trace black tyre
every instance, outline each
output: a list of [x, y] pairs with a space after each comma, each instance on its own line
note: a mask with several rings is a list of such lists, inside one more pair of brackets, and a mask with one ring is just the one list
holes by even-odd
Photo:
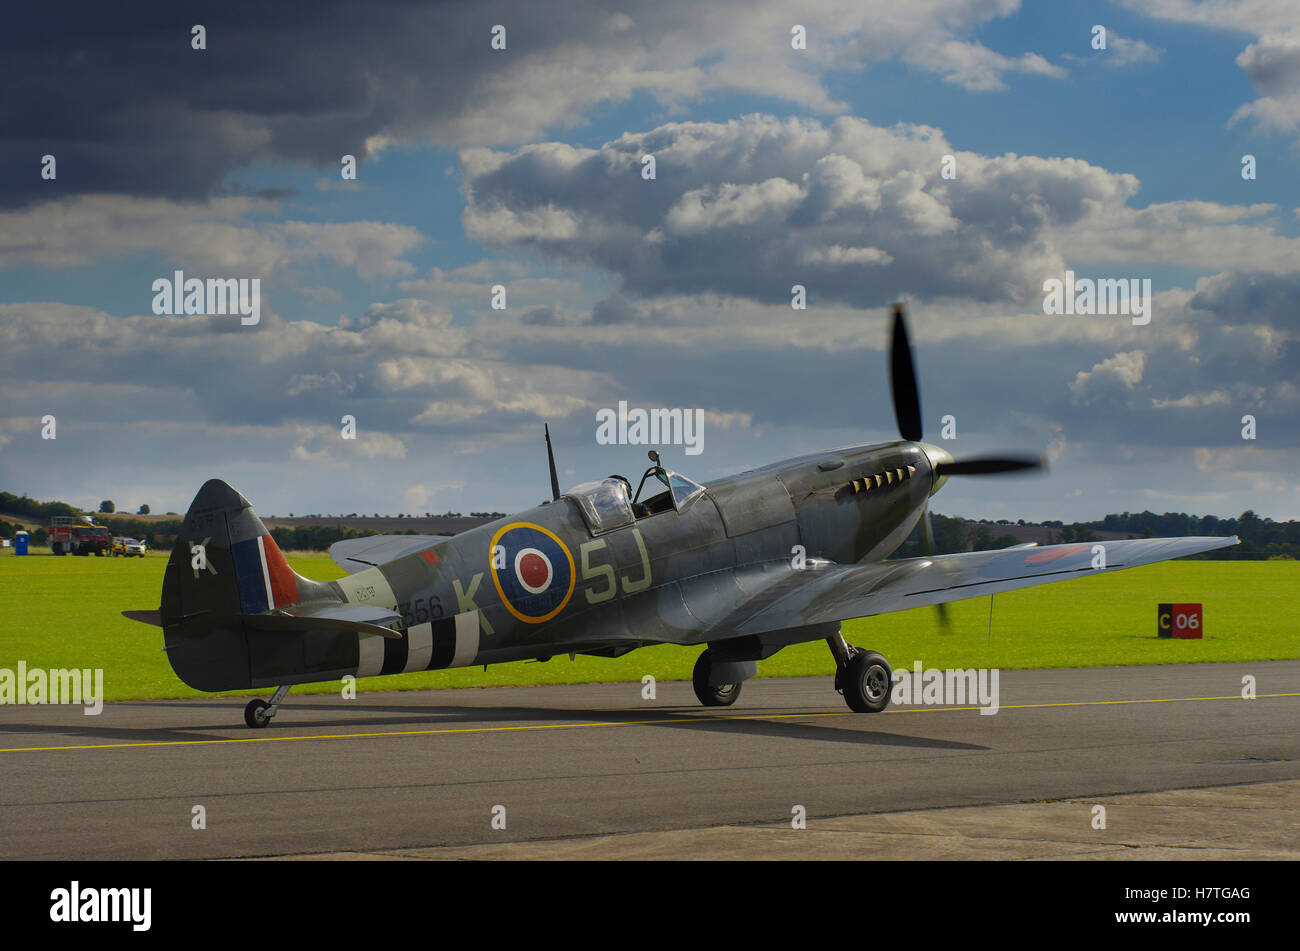
[[740, 694], [743, 683], [737, 683], [712, 686], [708, 683], [712, 665], [711, 653], [707, 648], [697, 659], [693, 672], [692, 683], [697, 699], [705, 706], [728, 706], [733, 705]]
[[858, 651], [838, 677], [837, 682], [850, 709], [860, 713], [871, 713], [880, 712], [889, 706], [892, 688], [892, 669], [883, 655], [872, 651]]
[[254, 729], [267, 727], [270, 723], [270, 718], [265, 716], [264, 712], [269, 706], [268, 702], [259, 698], [250, 701], [245, 707], [244, 716], [247, 726]]

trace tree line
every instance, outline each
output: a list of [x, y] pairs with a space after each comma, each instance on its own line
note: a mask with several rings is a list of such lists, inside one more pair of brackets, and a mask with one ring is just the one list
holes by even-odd
[[[1242, 544], [1192, 557], [1215, 559], [1235, 559], [1243, 556], [1300, 558], [1300, 520], [1278, 522], [1247, 510], [1236, 518], [1150, 512], [1109, 514], [1100, 520], [1065, 524], [1060, 520], [1037, 523], [1049, 529], [1046, 544], [1098, 541], [1098, 532], [1115, 533], [1125, 537], [1239, 536]], [[936, 553], [988, 550], [1017, 545], [1017, 537], [1005, 529], [1009, 523], [981, 522], [931, 513]], [[336, 524], [275, 528], [270, 532], [281, 550], [324, 551], [337, 541], [381, 534], [418, 534], [413, 530], [382, 533], [374, 529], [360, 530]], [[117, 517], [112, 524], [113, 535], [141, 538], [152, 548], [169, 548], [184, 521], [179, 518], [156, 521]], [[0, 491], [0, 512], [46, 522], [55, 516], [88, 514], [71, 505], [56, 501], [45, 502]], [[925, 552], [920, 523], [893, 557], [921, 557]], [[0, 538], [11, 538], [21, 525], [0, 520]], [[39, 547], [48, 541], [44, 527], [32, 533], [31, 544]]]
[[[337, 541], [382, 534], [374, 529], [361, 530], [339, 525], [309, 525], [291, 528], [279, 527], [271, 530], [271, 535], [282, 550], [325, 551]], [[183, 518], [152, 520], [129, 518], [114, 518], [109, 526], [114, 537], [123, 536], [141, 539], [152, 549], [169, 549], [183, 526]], [[55, 516], [77, 516], [92, 514], [63, 502], [45, 502], [0, 491], [0, 512], [46, 523]], [[23, 524], [0, 520], [0, 538], [12, 539], [16, 532], [23, 529]], [[47, 528], [43, 525], [32, 531], [29, 541], [33, 548], [48, 544]], [[385, 534], [419, 534], [413, 530], [408, 529]]]
[[[1208, 559], [1235, 560], [1244, 557], [1300, 558], [1300, 520], [1279, 521], [1260, 517], [1250, 509], [1235, 518], [1225, 518], [1178, 513], [1157, 514], [1152, 512], [1110, 514], [1099, 520], [1070, 523], [1054, 520], [1037, 523], [1019, 521], [1018, 525], [1039, 524], [1049, 529], [1046, 544], [1089, 542], [1098, 541], [1102, 532], [1131, 538], [1206, 536], [1239, 536], [1240, 545], [1188, 557]], [[931, 513], [935, 554], [1000, 549], [1019, 543], [1020, 539], [999, 523], [979, 522]], [[918, 557], [926, 553], [919, 524], [893, 557]]]

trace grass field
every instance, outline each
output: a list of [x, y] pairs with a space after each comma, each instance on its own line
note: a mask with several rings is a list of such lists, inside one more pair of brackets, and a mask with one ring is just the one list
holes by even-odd
[[[1031, 668], [1300, 659], [1300, 562], [1183, 561], [1167, 563], [995, 595], [990, 628], [990, 598], [982, 597], [949, 605], [957, 634], [940, 634], [932, 607], [844, 623], [847, 641], [882, 652], [897, 670], [919, 660], [928, 668]], [[56, 557], [42, 551], [22, 559], [0, 549], [0, 667], [13, 669], [21, 659], [31, 668], [104, 668], [106, 700], [199, 696], [176, 679], [161, 649], [162, 631], [121, 618], [120, 610], [157, 608], [167, 554], [156, 551], [144, 559]], [[644, 648], [616, 660], [559, 656], [547, 663], [529, 662], [367, 679], [358, 688], [379, 690], [638, 680], [647, 673], [661, 680], [688, 680], [699, 649], [666, 645]], [[789, 647], [760, 664], [760, 676], [831, 675], [834, 667], [824, 642]], [[1158, 639], [1155, 635], [1157, 602], [1203, 602], [1206, 636], [1200, 640]], [[307, 577], [328, 581], [344, 573], [323, 553], [287, 553], [293, 567]], [[337, 692], [338, 683], [293, 688], [295, 693]]]

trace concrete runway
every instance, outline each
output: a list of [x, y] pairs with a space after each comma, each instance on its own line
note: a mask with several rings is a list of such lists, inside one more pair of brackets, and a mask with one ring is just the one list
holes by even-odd
[[[999, 714], [981, 716], [975, 708], [895, 707], [881, 715], [850, 714], [826, 678], [752, 679], [734, 708], [702, 709], [687, 683], [660, 683], [656, 701], [642, 700], [640, 683], [363, 694], [356, 699], [290, 694], [271, 728], [253, 732], [242, 725], [243, 698], [116, 703], [90, 718], [77, 707], [0, 707], [0, 859], [151, 859], [286, 856], [430, 858], [766, 858], [1096, 857], [1300, 858], [1300, 661], [1282, 662], [1001, 672]], [[1107, 829], [1091, 828], [1095, 804], [1108, 807]], [[1256, 677], [1258, 699], [1240, 699], [1246, 674]], [[790, 829], [794, 806], [806, 807], [807, 829]], [[206, 811], [206, 830], [190, 827], [195, 805]], [[494, 806], [505, 806], [506, 830], [492, 828]]]

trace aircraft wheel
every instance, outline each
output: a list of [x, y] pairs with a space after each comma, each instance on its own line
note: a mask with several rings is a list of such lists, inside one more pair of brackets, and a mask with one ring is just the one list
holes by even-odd
[[741, 691], [742, 683], [727, 684], [711, 686], [708, 682], [712, 664], [711, 652], [707, 649], [698, 657], [694, 667], [692, 680], [694, 691], [699, 701], [706, 706], [729, 706], [735, 703]]
[[247, 726], [251, 728], [266, 728], [270, 723], [270, 718], [265, 715], [265, 711], [270, 705], [264, 700], [257, 698], [249, 702], [245, 707], [244, 716]]
[[837, 684], [842, 690], [846, 702], [853, 711], [863, 713], [881, 712], [889, 705], [892, 687], [892, 669], [883, 655], [871, 651], [857, 651], [841, 674], [837, 676]]

